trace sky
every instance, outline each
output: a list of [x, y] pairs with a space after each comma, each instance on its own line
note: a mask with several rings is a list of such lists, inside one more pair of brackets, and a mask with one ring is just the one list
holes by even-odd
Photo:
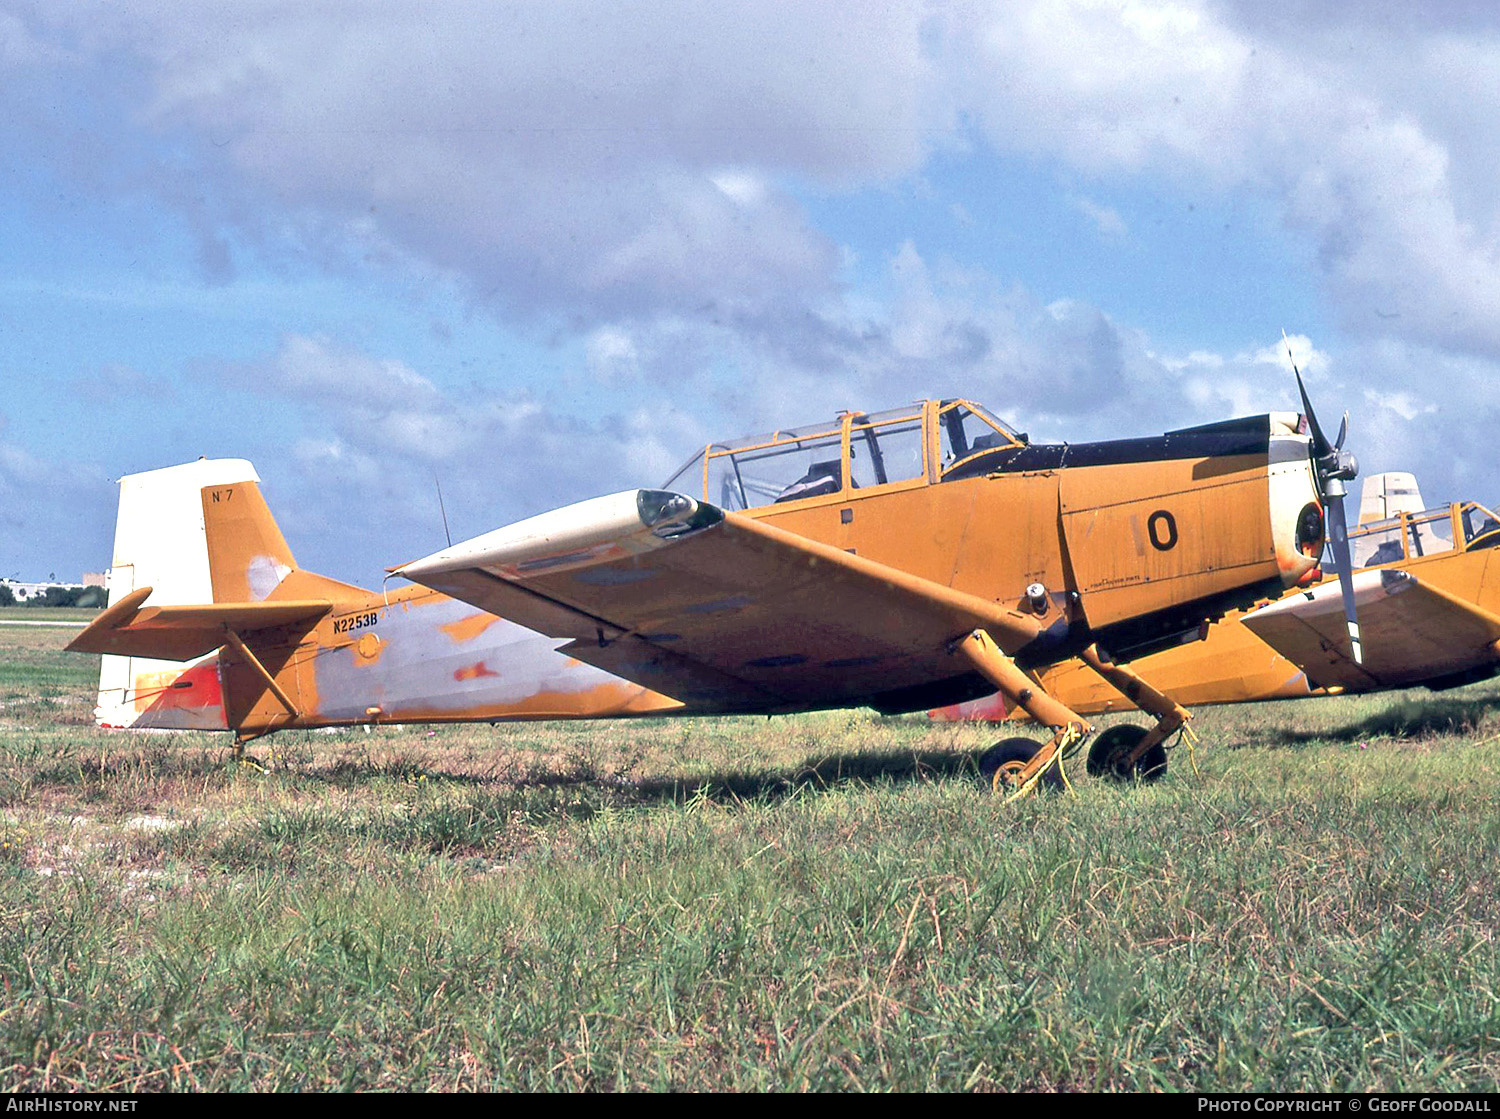
[[1362, 471], [1415, 470], [1428, 501], [1500, 501], [1493, 447], [1500, 406], [1500, 17], [1490, 3], [1138, 0], [612, 2], [0, 2], [0, 577], [73, 579], [108, 566], [119, 476], [203, 457], [247, 457], [302, 566], [362, 585], [445, 544], [441, 499], [455, 541], [574, 500], [665, 481], [702, 443], [940, 396], [976, 399], [1039, 441], [1119, 438], [1297, 406], [1281, 333], [1287, 333], [1325, 428], [1346, 411]]

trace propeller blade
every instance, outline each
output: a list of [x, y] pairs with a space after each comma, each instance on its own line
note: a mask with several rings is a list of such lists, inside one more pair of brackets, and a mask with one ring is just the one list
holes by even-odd
[[1310, 433], [1314, 439], [1313, 454], [1315, 458], [1322, 459], [1335, 449], [1328, 441], [1318, 422], [1307, 393], [1288, 340], [1283, 330], [1283, 338], [1297, 383], [1303, 407], [1303, 413], [1308, 423]]
[[1360, 631], [1356, 616], [1351, 557], [1343, 499], [1343, 493], [1328, 496], [1326, 512], [1330, 538], [1330, 545], [1337, 568], [1346, 620], [1354, 662], [1363, 665]]
[[1344, 481], [1357, 475], [1358, 467], [1354, 456], [1342, 451], [1348, 427], [1348, 411], [1343, 414], [1336, 443], [1330, 444], [1317, 420], [1284, 330], [1283, 339], [1292, 365], [1313, 445], [1311, 449], [1318, 488], [1323, 497], [1330, 546], [1338, 572], [1342, 599], [1354, 662], [1363, 665], [1362, 648], [1352, 581], [1352, 566], [1344, 504], [1345, 491]]
[[1328, 441], [1318, 421], [1309, 399], [1302, 378], [1294, 363], [1294, 371], [1302, 401], [1304, 414], [1307, 420], [1314, 443], [1312, 449], [1314, 457], [1320, 459], [1325, 458], [1334, 448]]

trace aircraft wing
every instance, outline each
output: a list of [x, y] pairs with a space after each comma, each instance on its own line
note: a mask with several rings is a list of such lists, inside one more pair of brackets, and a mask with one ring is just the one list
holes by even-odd
[[242, 637], [253, 632], [302, 624], [306, 629], [330, 610], [333, 604], [328, 600], [276, 601], [192, 605], [144, 606], [153, 588], [141, 587], [107, 609], [66, 646], [67, 650], [187, 662], [225, 645], [227, 631], [232, 630]]
[[1282, 599], [1245, 616], [1244, 624], [1290, 661], [1302, 668], [1313, 686], [1342, 686], [1351, 690], [1409, 686], [1463, 672], [1498, 660], [1495, 644], [1500, 638], [1500, 618], [1401, 569], [1390, 568], [1354, 573], [1353, 581], [1364, 654], [1363, 667], [1352, 662], [1338, 583], [1333, 581]]
[[1043, 630], [1039, 619], [746, 517], [664, 491], [627, 491], [532, 518], [395, 569], [400, 575], [554, 637], [572, 638], [567, 654], [691, 705], [723, 710], [770, 711], [868, 702], [887, 710], [920, 709], [932, 704], [914, 697], [908, 709], [905, 691], [966, 675], [970, 668], [947, 651], [952, 641], [982, 626], [1009, 653], [1027, 644]]

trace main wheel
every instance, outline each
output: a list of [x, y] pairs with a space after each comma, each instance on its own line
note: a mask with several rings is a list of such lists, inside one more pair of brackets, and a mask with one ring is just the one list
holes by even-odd
[[1167, 757], [1164, 745], [1159, 742], [1148, 749], [1133, 767], [1127, 766], [1127, 759], [1149, 732], [1145, 728], [1127, 723], [1108, 728], [1096, 737], [1089, 751], [1087, 769], [1091, 776], [1102, 777], [1124, 783], [1138, 782], [1147, 783], [1156, 781], [1166, 773]]
[[[1018, 736], [999, 741], [982, 754], [978, 764], [981, 778], [987, 786], [999, 790], [1018, 784], [1021, 771], [1042, 748], [1042, 744], [1028, 738]], [[1063, 789], [1063, 780], [1055, 761], [1040, 775], [1039, 786], [1051, 789]]]

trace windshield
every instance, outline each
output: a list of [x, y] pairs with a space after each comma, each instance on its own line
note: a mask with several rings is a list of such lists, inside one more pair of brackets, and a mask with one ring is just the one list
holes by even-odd
[[1493, 511], [1477, 503], [1470, 502], [1463, 505], [1461, 518], [1466, 546], [1473, 543], [1479, 538], [1500, 531], [1500, 520]]
[[1011, 428], [976, 406], [967, 402], [949, 402], [941, 410], [939, 416], [939, 438], [942, 470], [946, 471], [976, 454], [996, 448], [1021, 444], [1023, 440]]

